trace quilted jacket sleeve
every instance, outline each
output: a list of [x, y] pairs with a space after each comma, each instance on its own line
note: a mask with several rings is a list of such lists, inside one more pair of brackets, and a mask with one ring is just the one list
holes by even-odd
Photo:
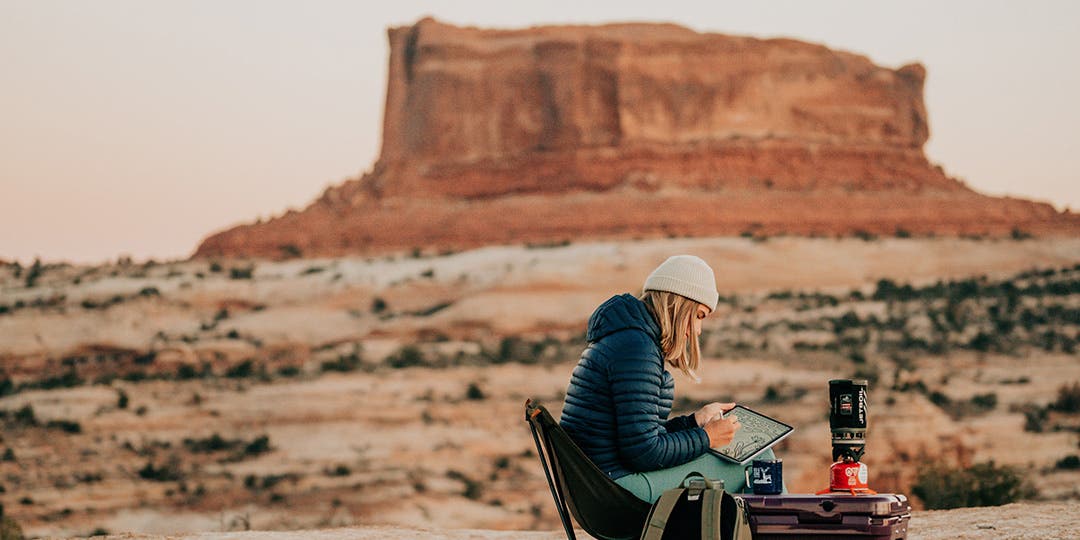
[[616, 431], [620, 461], [631, 471], [642, 472], [673, 467], [689, 461], [703, 454], [708, 449], [708, 438], [704, 429], [697, 427], [669, 432], [660, 417], [663, 376], [662, 360], [655, 353], [645, 334], [625, 331], [611, 351], [612, 359], [608, 366], [616, 418]]
[[670, 419], [663, 424], [667, 432], [672, 432], [680, 431], [697, 427], [697, 423], [692, 413], [688, 415], [680, 416]]

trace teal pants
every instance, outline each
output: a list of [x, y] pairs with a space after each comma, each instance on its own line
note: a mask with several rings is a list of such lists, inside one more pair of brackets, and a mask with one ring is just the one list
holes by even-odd
[[[616, 483], [639, 498], [650, 503], [655, 502], [665, 490], [678, 487], [687, 475], [693, 472], [699, 473], [709, 479], [720, 479], [724, 481], [725, 490], [731, 493], [740, 493], [747, 491], [744, 470], [750, 466], [750, 461], [745, 466], [732, 463], [707, 452], [701, 456], [687, 463], [675, 467], [640, 473], [635, 473], [616, 479]], [[756, 457], [756, 459], [776, 459], [772, 449], [768, 449]], [[782, 493], [787, 493], [786, 483]]]

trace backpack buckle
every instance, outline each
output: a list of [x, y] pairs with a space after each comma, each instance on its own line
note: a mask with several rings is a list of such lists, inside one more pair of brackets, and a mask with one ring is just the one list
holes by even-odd
[[687, 501], [695, 501], [699, 500], [704, 490], [710, 487], [705, 479], [700, 477], [692, 478], [687, 481]]

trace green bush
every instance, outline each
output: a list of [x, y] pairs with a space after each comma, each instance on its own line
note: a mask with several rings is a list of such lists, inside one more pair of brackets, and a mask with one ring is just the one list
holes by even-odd
[[199, 376], [199, 374], [193, 365], [185, 364], [181, 364], [177, 369], [176, 378], [180, 380], [186, 380], [193, 379]]
[[1075, 470], [1080, 469], [1080, 457], [1074, 454], [1065, 457], [1060, 460], [1055, 464], [1055, 468], [1065, 470]]
[[0, 397], [10, 395], [15, 393], [16, 389], [14, 384], [10, 378], [5, 377], [2, 379], [0, 379]]
[[182, 443], [193, 453], [211, 453], [219, 451], [234, 449], [243, 444], [241, 440], [227, 440], [215, 433], [208, 437], [199, 439], [185, 438]]
[[349, 372], [354, 371], [360, 366], [361, 362], [360, 356], [354, 353], [339, 356], [337, 360], [323, 362], [320, 369], [324, 372], [334, 371], [343, 372]]
[[451, 470], [447, 472], [447, 477], [451, 479], [458, 480], [464, 483], [464, 489], [461, 495], [471, 500], [478, 500], [482, 495], [482, 486], [479, 482], [456, 470]]
[[471, 382], [468, 387], [466, 393], [466, 399], [471, 400], [477, 401], [486, 399], [486, 394], [482, 390], [475, 382]]
[[1054, 410], [1067, 413], [1075, 413], [1080, 412], [1080, 382], [1073, 382], [1075, 383], [1062, 385], [1058, 390], [1058, 396], [1055, 402], [1050, 406]]
[[147, 462], [144, 467], [138, 471], [139, 476], [144, 479], [161, 482], [176, 481], [183, 478], [183, 474], [179, 467], [178, 463], [171, 461], [157, 468], [152, 462]]
[[251, 377], [254, 373], [254, 362], [251, 360], [245, 360], [227, 369], [225, 376], [229, 378], [246, 378]]
[[339, 464], [334, 467], [326, 469], [324, 470], [324, 474], [328, 476], [335, 477], [342, 477], [351, 475], [352, 473], [351, 469], [347, 465]]
[[25, 426], [37, 426], [38, 422], [33, 407], [28, 404], [17, 410], [14, 415], [14, 419], [16, 423]]
[[373, 313], [378, 314], [383, 312], [388, 308], [387, 302], [383, 299], [379, 297], [375, 297], [372, 303], [372, 307], [371, 309]]
[[272, 449], [267, 435], [263, 435], [256, 438], [246, 445], [242, 453], [249, 456], [253, 456], [268, 452]]
[[394, 368], [403, 368], [424, 365], [424, 355], [418, 348], [412, 345], [403, 346], [395, 355], [392, 355], [385, 360], [388, 366]]
[[47, 422], [46, 427], [50, 429], [58, 429], [70, 434], [78, 434], [82, 432], [81, 425], [77, 422], [66, 420], [51, 420]]
[[0, 512], [0, 534], [0, 540], [22, 540], [25, 538], [21, 527], [9, 516], [2, 516], [2, 512]]
[[229, 273], [229, 278], [235, 280], [248, 279], [252, 279], [255, 268], [254, 266], [250, 266], [246, 267], [234, 267], [230, 268]]
[[977, 464], [967, 469], [946, 467], [942, 465], [929, 467], [920, 473], [912, 487], [912, 493], [921, 499], [927, 509], [945, 509], [984, 506], [997, 506], [1036, 496], [1036, 492], [1026, 480], [1021, 472], [1012, 467], [1004, 466], [998, 467], [992, 462]]

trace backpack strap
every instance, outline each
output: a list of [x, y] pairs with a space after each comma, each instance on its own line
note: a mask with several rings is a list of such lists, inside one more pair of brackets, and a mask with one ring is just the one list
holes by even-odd
[[723, 497], [726, 493], [722, 489], [714, 489], [710, 487], [703, 492], [702, 496], [701, 519], [701, 523], [700, 527], [702, 540], [721, 540], [721, 532], [724, 521], [721, 514]]
[[665, 528], [672, 512], [681, 497], [686, 490], [682, 488], [676, 488], [665, 491], [653, 506], [650, 512], [645, 528], [642, 533], [640, 540], [660, 540], [664, 533]]

